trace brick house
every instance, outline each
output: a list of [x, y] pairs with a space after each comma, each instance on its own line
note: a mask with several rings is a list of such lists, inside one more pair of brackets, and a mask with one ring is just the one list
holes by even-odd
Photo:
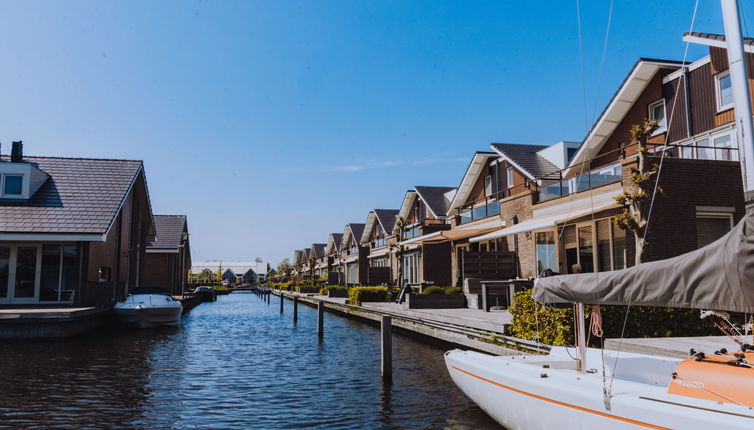
[[328, 240], [325, 249], [325, 254], [327, 258], [327, 278], [329, 284], [338, 285], [342, 284], [344, 281], [341, 251], [342, 233], [332, 233], [328, 236]]
[[186, 215], [154, 215], [155, 234], [154, 239], [148, 242], [145, 256], [143, 286], [161, 287], [174, 295], [183, 294], [187, 284], [187, 274], [192, 266], [187, 219]]
[[367, 285], [368, 259], [369, 248], [360, 244], [361, 238], [364, 232], [365, 224], [359, 223], [350, 223], [345, 226], [342, 236], [340, 250], [341, 248], [341, 260], [343, 268], [344, 282], [347, 285]]
[[322, 243], [316, 243], [312, 244], [308, 258], [311, 266], [312, 259], [314, 262], [314, 267], [310, 267], [310, 276], [312, 275], [318, 278], [325, 278], [327, 275], [328, 261], [327, 257], [325, 253], [326, 244]]
[[364, 231], [360, 240], [360, 245], [368, 248], [368, 255], [367, 282], [371, 285], [379, 285], [393, 282], [393, 268], [394, 264], [391, 252], [391, 239], [394, 238], [393, 231], [399, 211], [390, 209], [376, 209], [369, 212]]
[[[528, 192], [522, 192], [515, 209], [509, 211], [521, 213], [514, 225], [509, 224], [500, 230], [470, 239], [473, 244], [505, 239], [508, 247], [516, 243], [521, 277], [541, 276], [547, 268], [559, 273], [571, 273], [577, 263], [584, 272], [615, 270], [634, 264], [634, 241], [632, 235], [613, 224], [613, 217], [621, 211], [613, 198], [636, 187], [630, 179], [630, 170], [637, 162], [637, 145], [631, 140], [630, 128], [647, 118], [656, 119], [661, 126], [650, 139], [653, 163], [661, 166], [658, 184], [664, 191], [655, 198], [646, 238], [650, 244], [645, 255], [646, 261], [668, 258], [696, 249], [724, 235], [744, 214], [742, 180], [728, 90], [727, 63], [724, 50], [712, 47], [708, 56], [689, 64], [672, 61], [640, 59], [623, 82], [575, 154], [565, 154], [570, 160], [565, 168], [530, 178], [523, 182]], [[509, 209], [503, 204], [500, 211], [506, 213]]]
[[16, 306], [23, 305], [35, 306], [46, 305], [107, 306], [125, 298], [130, 291], [142, 285], [146, 245], [154, 234], [154, 224], [143, 163], [135, 160], [121, 160], [24, 156], [21, 142], [14, 142], [11, 158], [0, 154], [0, 304]]

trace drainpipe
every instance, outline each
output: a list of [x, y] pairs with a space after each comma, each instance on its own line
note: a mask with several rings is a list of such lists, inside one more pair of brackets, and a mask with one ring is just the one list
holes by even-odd
[[690, 72], [688, 66], [684, 66], [683, 69], [684, 93], [684, 109], [686, 124], [686, 129], [687, 137], [691, 138], [693, 134], [693, 129], [692, 120], [690, 114], [691, 107], [690, 106], [691, 103], [690, 98], [690, 89], [688, 79], [689, 81]]

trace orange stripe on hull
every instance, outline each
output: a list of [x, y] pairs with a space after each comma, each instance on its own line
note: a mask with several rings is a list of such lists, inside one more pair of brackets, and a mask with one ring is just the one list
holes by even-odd
[[502, 388], [543, 401], [585, 412], [612, 419], [623, 422], [628, 423], [647, 428], [661, 430], [670, 430], [672, 429], [617, 416], [586, 408], [543, 397], [492, 381], [451, 365], [453, 369], [478, 379]]

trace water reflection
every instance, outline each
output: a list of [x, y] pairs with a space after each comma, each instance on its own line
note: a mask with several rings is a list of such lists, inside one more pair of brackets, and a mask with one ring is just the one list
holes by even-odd
[[162, 330], [122, 331], [53, 342], [0, 343], [0, 426], [26, 427], [187, 428], [321, 428], [325, 429], [404, 428], [500, 429], [496, 424], [472, 403], [453, 385], [444, 367], [441, 349], [396, 334], [394, 342], [393, 382], [382, 382], [379, 370], [379, 329], [325, 314], [325, 337], [316, 337], [316, 310], [299, 305], [299, 321], [293, 324], [290, 302], [281, 316], [277, 302], [269, 305], [251, 294], [233, 294], [202, 305], [185, 317], [181, 328]]

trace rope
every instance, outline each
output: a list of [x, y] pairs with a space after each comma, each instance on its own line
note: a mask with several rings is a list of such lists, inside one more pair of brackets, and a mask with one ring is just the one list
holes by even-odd
[[592, 118], [592, 122], [593, 124], [597, 113], [597, 109], [602, 81], [604, 73], [604, 67], [607, 51], [610, 29], [614, 6], [614, 0], [611, 0], [605, 35], [601, 61], [600, 70], [598, 77], [597, 89], [595, 97], [595, 101]]
[[584, 115], [585, 132], [589, 133], [589, 126], [587, 110], [587, 102], [584, 66], [583, 45], [581, 26], [581, 20], [579, 0], [576, 0], [577, 26], [579, 45], [579, 53], [580, 75], [582, 90], [583, 116]]
[[602, 338], [603, 336], [602, 321], [600, 305], [593, 305], [590, 320], [591, 332], [594, 336]]

